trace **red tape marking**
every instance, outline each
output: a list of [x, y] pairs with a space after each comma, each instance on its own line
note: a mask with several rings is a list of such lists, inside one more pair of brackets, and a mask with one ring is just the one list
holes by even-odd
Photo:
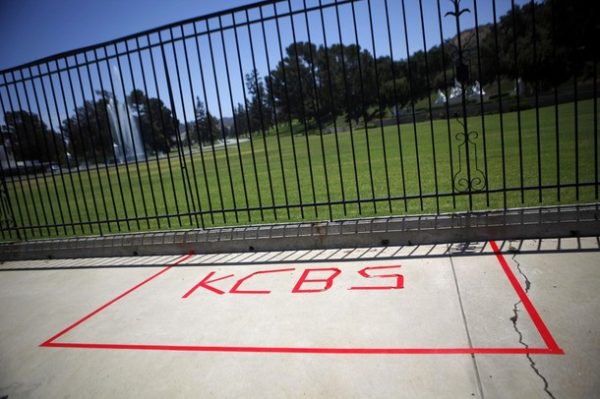
[[549, 350], [553, 351], [553, 353], [564, 354], [563, 350], [558, 345], [554, 339], [540, 316], [516, 277], [512, 271], [500, 250], [495, 241], [491, 240], [490, 244], [502, 268], [521, 301]]
[[269, 290], [242, 290], [238, 288], [247, 280], [251, 278], [256, 275], [262, 274], [273, 273], [285, 272], [294, 271], [296, 268], [286, 268], [284, 269], [261, 270], [252, 273], [246, 276], [237, 281], [235, 285], [231, 288], [229, 292], [233, 294], [268, 294], [272, 292]]
[[115, 298], [74, 323], [63, 330], [40, 345], [41, 346], [52, 346], [51, 343], [60, 337], [64, 335], [76, 327], [100, 312], [142, 286], [164, 273], [173, 267], [190, 258], [194, 254], [191, 252], [188, 254], [178, 259], [172, 264], [166, 266], [158, 272], [123, 293]]
[[508, 354], [564, 354], [555, 341], [507, 263], [495, 242], [489, 242], [502, 268], [546, 344], [547, 348], [444, 348], [322, 348], [288, 347], [207, 346], [181, 345], [165, 345], [94, 343], [75, 343], [53, 342], [57, 339], [140, 287], [192, 256], [191, 253], [179, 259], [117, 297], [71, 325], [40, 345], [42, 347], [87, 349], [140, 350], [163, 351], [221, 352], [256, 353], [287, 353], [310, 354], [354, 354], [365, 355], [372, 354], [376, 355], [411, 354], [450, 355], [473, 354], [493, 354], [497, 355]]
[[219, 295], [223, 295], [225, 292], [217, 288], [210, 286], [209, 283], [212, 283], [229, 278], [235, 276], [232, 274], [221, 277], [216, 278], [209, 280], [216, 272], [211, 272], [201, 280], [182, 296], [182, 299], [186, 299], [194, 292], [201, 287], [211, 291]]
[[87, 349], [140, 350], [163, 351], [221, 352], [256, 353], [293, 353], [316, 354], [410, 354], [444, 354], [448, 355], [469, 354], [557, 354], [553, 350], [546, 348], [317, 348], [295, 347], [243, 347], [219, 346], [162, 345], [124, 344], [67, 343], [51, 343], [41, 346], [64, 348]]

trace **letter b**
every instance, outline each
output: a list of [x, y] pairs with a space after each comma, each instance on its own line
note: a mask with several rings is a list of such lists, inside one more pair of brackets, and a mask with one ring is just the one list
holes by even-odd
[[[317, 268], [313, 269], [306, 269], [303, 273], [298, 281], [294, 287], [291, 293], [311, 293], [325, 291], [329, 289], [333, 285], [333, 281], [341, 272], [341, 270], [334, 268]], [[311, 272], [323, 272], [326, 271], [332, 272], [330, 276], [326, 278], [317, 278], [309, 279], [308, 277]], [[303, 290], [302, 286], [307, 283], [325, 283], [324, 287], [316, 289], [314, 288], [310, 289], [304, 288]]]

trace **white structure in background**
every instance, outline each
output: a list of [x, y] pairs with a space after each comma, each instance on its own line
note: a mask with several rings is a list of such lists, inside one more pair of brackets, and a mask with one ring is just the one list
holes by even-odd
[[521, 96], [526, 94], [526, 85], [525, 85], [520, 77], [518, 77], [518, 78], [515, 82], [514, 89], [513, 87], [512, 95], [515, 96], [517, 95]]
[[[238, 141], [234, 138], [226, 138], [225, 140], [221, 139], [216, 139], [212, 145], [205, 145], [205, 147], [214, 146], [214, 148], [218, 148], [223, 147], [226, 145], [229, 146], [233, 146], [237, 145]], [[250, 140], [246, 138], [240, 138], [238, 143], [242, 143]]]
[[447, 100], [446, 96], [442, 90], [440, 89], [438, 89], [438, 96], [435, 101], [434, 104], [437, 105], [442, 105], [446, 104]]
[[462, 97], [462, 87], [460, 83], [455, 78], [455, 84], [453, 88], [451, 89], [448, 101], [449, 101], [450, 104], [454, 104], [460, 102]]
[[[476, 82], [470, 87], [465, 87], [465, 93], [467, 101], [471, 101], [480, 102], [482, 98], [484, 98], [486, 94], [478, 81], [474, 81]], [[448, 101], [449, 104], [456, 104], [462, 102], [462, 85], [455, 79], [455, 86], [451, 89]], [[446, 98], [441, 90], [438, 90], [438, 97], [435, 102], [437, 104], [443, 104], [446, 102]]]
[[470, 89], [470, 93], [468, 93], [468, 99], [477, 101], [478, 102], [483, 98], [484, 98], [486, 94], [482, 87], [481, 89], [480, 83], [476, 80], [474, 84], [472, 85]]
[[[107, 106], [107, 112], [109, 117], [111, 133], [113, 138], [113, 142], [115, 147], [116, 159], [117, 163], [123, 163], [126, 161], [145, 160], [145, 155], [144, 146], [137, 120], [133, 115], [133, 110], [127, 103], [127, 98], [122, 102], [115, 104], [114, 94], [109, 100]], [[120, 87], [121, 83], [119, 74], [117, 68], [113, 65], [113, 77], [116, 82], [114, 87]]]

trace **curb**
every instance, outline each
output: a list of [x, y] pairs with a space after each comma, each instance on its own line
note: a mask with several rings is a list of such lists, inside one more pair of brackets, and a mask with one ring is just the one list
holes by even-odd
[[133, 233], [77, 238], [36, 240], [0, 244], [0, 261], [32, 259], [167, 255], [192, 252], [198, 254], [233, 252], [321, 249], [426, 244], [515, 239], [579, 237], [600, 235], [600, 204], [512, 209], [497, 211], [467, 212], [432, 215], [374, 218], [326, 222], [278, 224], [155, 232]]

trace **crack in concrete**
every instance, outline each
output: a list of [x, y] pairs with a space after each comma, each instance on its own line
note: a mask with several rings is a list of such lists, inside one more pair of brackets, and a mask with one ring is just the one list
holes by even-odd
[[[510, 319], [513, 325], [514, 330], [518, 334], [519, 338], [519, 343], [527, 349], [530, 347], [524, 340], [523, 333], [519, 329], [517, 325], [519, 308], [518, 308], [523, 302], [520, 300], [514, 304], [513, 309], [513, 315]], [[527, 353], [526, 356], [529, 361], [530, 366], [535, 373], [542, 381], [544, 385], [544, 390], [549, 397], [553, 399], [557, 399], [550, 390], [548, 381], [538, 368], [536, 363], [533, 359], [529, 353]], [[524, 278], [525, 282], [525, 291], [527, 294], [531, 286], [531, 282], [521, 268], [521, 264], [516, 260], [516, 252], [512, 257], [513, 262], [516, 264], [518, 273]]]

